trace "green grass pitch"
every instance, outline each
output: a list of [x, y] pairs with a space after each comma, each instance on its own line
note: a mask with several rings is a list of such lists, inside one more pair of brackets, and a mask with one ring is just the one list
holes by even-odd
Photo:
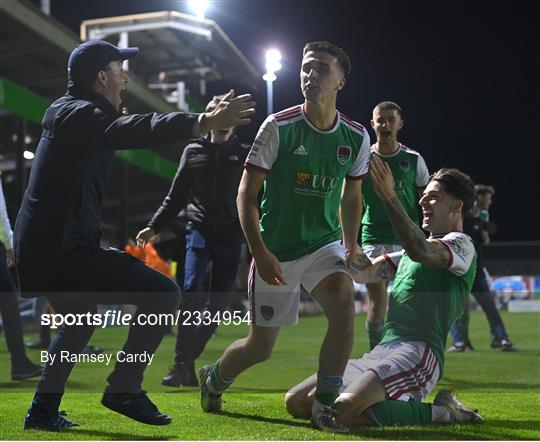
[[[79, 364], [73, 371], [62, 406], [73, 420], [82, 423], [81, 427], [58, 433], [22, 431], [23, 418], [31, 399], [37, 381], [11, 382], [9, 376], [9, 356], [2, 336], [0, 344], [0, 439], [6, 440], [83, 440], [154, 440], [280, 440], [415, 439], [439, 440], [444, 439], [540, 439], [540, 315], [531, 313], [517, 314], [503, 313], [507, 328], [519, 351], [513, 354], [490, 349], [487, 323], [482, 312], [473, 312], [471, 318], [471, 338], [478, 351], [458, 354], [448, 354], [444, 376], [435, 389], [454, 388], [465, 403], [478, 408], [487, 421], [480, 425], [368, 428], [346, 435], [321, 433], [311, 428], [307, 422], [289, 417], [283, 405], [284, 392], [316, 369], [318, 351], [326, 325], [323, 317], [303, 317], [297, 327], [284, 327], [272, 358], [244, 373], [224, 396], [224, 412], [219, 415], [203, 413], [199, 407], [198, 389], [177, 389], [160, 386], [160, 380], [173, 360], [175, 339], [171, 335], [165, 338], [151, 366], [147, 369], [144, 386], [161, 410], [172, 416], [173, 424], [163, 427], [153, 427], [137, 423], [104, 408], [100, 403], [106, 377], [112, 368], [96, 363]], [[232, 340], [245, 336], [247, 326], [221, 326], [198, 363], [207, 363], [215, 360]], [[114, 353], [119, 350], [126, 335], [126, 328], [96, 330], [91, 343]], [[359, 314], [356, 325], [356, 339], [353, 355], [358, 356], [367, 348], [367, 340], [363, 325], [365, 316]], [[39, 351], [28, 350], [32, 360], [38, 360]]]

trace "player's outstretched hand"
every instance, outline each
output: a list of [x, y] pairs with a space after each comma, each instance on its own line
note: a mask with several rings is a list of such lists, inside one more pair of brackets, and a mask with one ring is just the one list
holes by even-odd
[[393, 198], [395, 195], [393, 174], [388, 164], [379, 159], [377, 155], [372, 155], [370, 165], [370, 174], [375, 192], [377, 193], [381, 200], [386, 201]]
[[260, 253], [256, 257], [254, 254], [254, 258], [256, 263], [257, 270], [260, 276], [267, 284], [272, 285], [280, 286], [281, 285], [287, 285], [287, 283], [284, 279], [282, 275], [282, 271], [280, 263], [278, 259], [270, 252], [266, 250]]
[[356, 271], [362, 271], [372, 266], [372, 262], [371, 261], [364, 253], [360, 248], [358, 248], [353, 256], [349, 265], [349, 267], [353, 268]]
[[373, 264], [371, 260], [365, 255], [361, 249], [358, 249], [355, 254], [353, 261], [349, 266], [352, 272], [352, 276], [357, 283], [366, 283], [373, 269]]
[[255, 113], [255, 102], [251, 100], [252, 96], [250, 94], [246, 94], [235, 97], [235, 92], [232, 88], [222, 99], [213, 111], [205, 113], [201, 121], [201, 132], [206, 133], [212, 130], [225, 129], [232, 127], [248, 124], [252, 121], [248, 117]]
[[139, 232], [136, 237], [137, 246], [142, 247], [140, 248], [145, 247], [146, 243], [152, 239], [156, 234], [156, 233], [152, 228], [148, 227], [146, 227]]

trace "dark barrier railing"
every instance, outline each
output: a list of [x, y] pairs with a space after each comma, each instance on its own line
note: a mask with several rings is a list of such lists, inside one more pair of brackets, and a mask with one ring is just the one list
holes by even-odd
[[503, 276], [514, 275], [540, 275], [540, 241], [532, 241], [530, 242], [493, 242], [485, 248], [486, 267], [491, 275]]

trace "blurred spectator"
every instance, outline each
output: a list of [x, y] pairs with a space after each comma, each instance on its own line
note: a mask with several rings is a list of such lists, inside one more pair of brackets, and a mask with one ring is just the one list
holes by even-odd
[[6, 205], [3, 192], [2, 183], [0, 177], [0, 309], [7, 347], [11, 357], [11, 376], [12, 380], [20, 380], [41, 375], [42, 366], [33, 363], [26, 355], [23, 339], [22, 325], [19, 308], [17, 290], [10, 270], [14, 265], [13, 242], [13, 234], [7, 213]]
[[[242, 144], [234, 134], [234, 127], [212, 131], [209, 135], [186, 146], [175, 178], [168, 194], [147, 227], [137, 235], [138, 245], [143, 245], [173, 219], [183, 208], [187, 220], [184, 292], [180, 308], [186, 315], [182, 313], [177, 336], [175, 362], [161, 383], [170, 386], [198, 386], [193, 363], [199, 357], [219, 323], [212, 321], [207, 325], [195, 323], [195, 315], [187, 325], [190, 313], [206, 310], [213, 317], [227, 308], [230, 300], [228, 295], [233, 287], [238, 269], [243, 238], [236, 206], [236, 197], [245, 159], [249, 151], [249, 146]], [[210, 294], [204, 289], [206, 268], [212, 263], [212, 274], [210, 282]], [[206, 107], [207, 112], [216, 108], [223, 96], [216, 96]]]
[[[505, 351], [515, 351], [515, 348], [509, 338], [502, 319], [496, 305], [494, 295], [490, 290], [487, 278], [487, 271], [485, 267], [484, 252], [484, 246], [490, 243], [490, 234], [496, 233], [496, 225], [489, 221], [489, 211], [495, 191], [493, 187], [480, 184], [475, 187], [476, 197], [474, 207], [464, 220], [464, 232], [472, 238], [477, 252], [477, 266], [476, 275], [472, 290], [473, 295], [483, 310], [489, 323], [492, 339], [491, 348], [499, 348]], [[468, 335], [470, 318], [468, 301], [463, 312], [456, 320], [451, 329], [453, 344], [447, 351], [451, 352], [462, 352], [474, 349]]]

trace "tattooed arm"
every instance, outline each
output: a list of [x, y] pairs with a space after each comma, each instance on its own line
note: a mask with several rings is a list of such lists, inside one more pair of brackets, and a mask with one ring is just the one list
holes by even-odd
[[374, 283], [393, 280], [394, 278], [397, 267], [397, 263], [403, 254], [399, 252], [389, 255], [378, 256], [367, 268], [365, 267], [361, 269], [356, 267], [354, 263], [351, 267], [353, 271], [353, 276], [356, 282], [365, 284], [368, 283]]
[[384, 203], [386, 211], [392, 224], [394, 230], [401, 245], [405, 250], [410, 258], [414, 261], [439, 268], [448, 268], [451, 263], [451, 253], [447, 246], [438, 240], [432, 239], [426, 239], [424, 233], [410, 218], [401, 204], [394, 190], [394, 183], [392, 173], [389, 167], [375, 156], [372, 156], [370, 172], [375, 191]]

